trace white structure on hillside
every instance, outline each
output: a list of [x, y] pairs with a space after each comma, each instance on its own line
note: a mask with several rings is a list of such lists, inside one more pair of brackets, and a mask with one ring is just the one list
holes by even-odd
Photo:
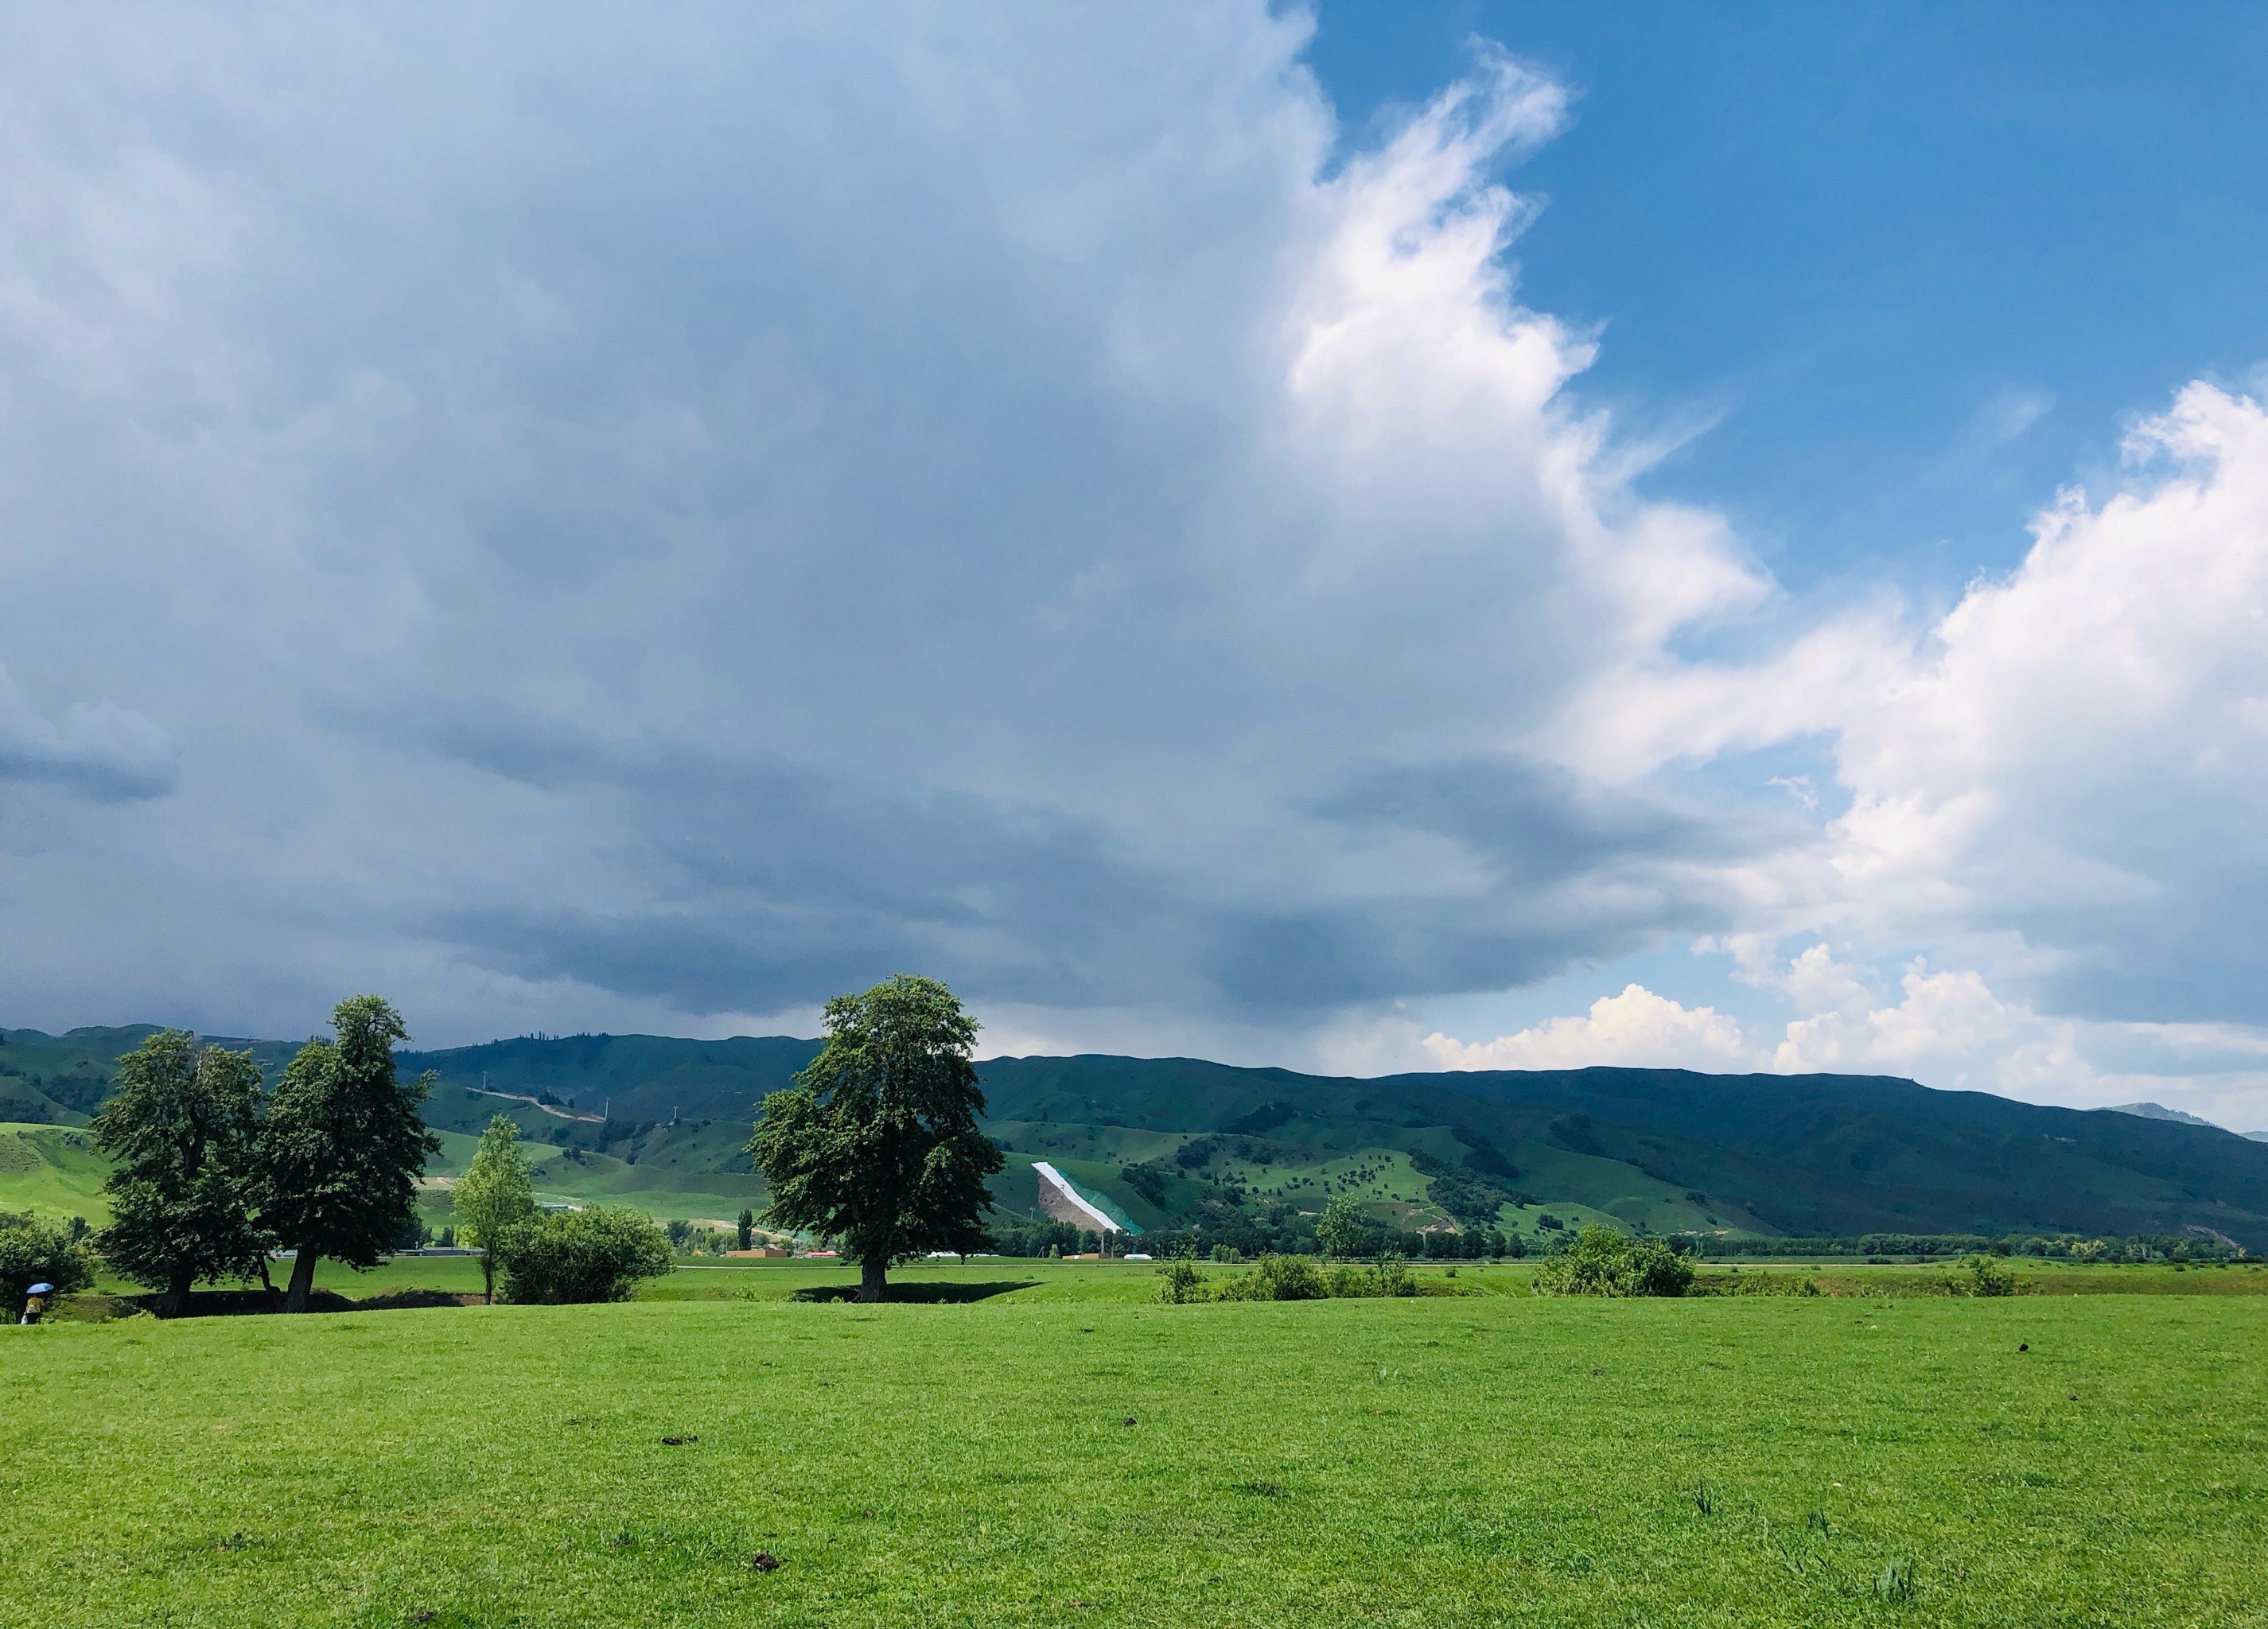
[[1047, 1161], [1035, 1161], [1033, 1168], [1040, 1180], [1041, 1206], [1049, 1216], [1107, 1235], [1123, 1231], [1121, 1225], [1080, 1195], [1066, 1177]]

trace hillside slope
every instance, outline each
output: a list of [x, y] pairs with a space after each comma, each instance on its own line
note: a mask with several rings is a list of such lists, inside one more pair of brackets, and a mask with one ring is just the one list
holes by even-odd
[[[2268, 1252], [2268, 1146], [2215, 1128], [2114, 1111], [2050, 1109], [1878, 1076], [1712, 1076], [1673, 1070], [1602, 1069], [1329, 1077], [1187, 1059], [1082, 1056], [990, 1059], [982, 1064], [991, 1133], [1020, 1155], [1053, 1160], [1145, 1228], [1277, 1209], [1315, 1212], [1333, 1192], [1352, 1193], [1381, 1219], [1416, 1227], [1454, 1219], [1534, 1232], [1546, 1206], [1563, 1221], [1608, 1216], [1634, 1227], [1804, 1236], [1888, 1232], [2173, 1233], [2205, 1226]], [[705, 1042], [641, 1036], [518, 1039], [401, 1056], [404, 1072], [436, 1071], [442, 1082], [429, 1111], [434, 1125], [468, 1135], [504, 1111], [534, 1141], [567, 1150], [576, 1190], [747, 1202], [762, 1194], [743, 1148], [755, 1104], [816, 1055], [818, 1042], [778, 1036]], [[140, 1027], [48, 1035], [0, 1030], [0, 1087], [15, 1118], [78, 1124], [102, 1101], [111, 1059], [147, 1033]], [[271, 1068], [291, 1054], [291, 1043], [252, 1043]]]

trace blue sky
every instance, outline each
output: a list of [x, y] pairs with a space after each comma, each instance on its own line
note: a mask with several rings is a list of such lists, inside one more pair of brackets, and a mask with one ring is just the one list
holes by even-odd
[[233, 1034], [304, 1034], [344, 991], [387, 991], [428, 1043], [539, 1030], [810, 1031], [825, 997], [907, 968], [950, 978], [1004, 1050], [1121, 1050], [1351, 1070], [1628, 1063], [1879, 1072], [2075, 1104], [2154, 1097], [2237, 1125], [2268, 1123], [2268, 430], [2258, 11], [2088, 8], [1284, 7], [1222, 2], [1138, 8], [688, 9], [646, 19], [579, 6], [360, 16], [25, 13], [0, 89], [0, 1021], [46, 1028], [148, 1018]]
[[2200, 4], [2138, 13], [2121, 7], [2119, 6], [1326, 4], [1309, 56], [1354, 140], [1456, 76], [1476, 36], [1499, 41], [1564, 78], [1579, 95], [1569, 129], [1520, 167], [1517, 185], [1550, 201], [1516, 250], [1524, 296], [1541, 308], [1604, 328], [1605, 349], [1580, 388], [1644, 424], [1712, 423], [1653, 483], [1723, 508], [1791, 588], [1889, 578], [1927, 595], [1955, 593], [1971, 572], [2014, 565], [2029, 515], [2063, 484], [2116, 465], [2122, 425], [2189, 378], [2250, 379], [2268, 334], [2268, 19], [2257, 6]]

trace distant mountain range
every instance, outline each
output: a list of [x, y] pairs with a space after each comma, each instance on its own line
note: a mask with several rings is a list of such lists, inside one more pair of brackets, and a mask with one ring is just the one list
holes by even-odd
[[[990, 1059], [982, 1064], [991, 1133], [1013, 1153], [998, 1195], [1010, 1212], [1036, 1208], [1031, 1161], [1044, 1158], [1113, 1213], [1148, 1228], [1279, 1206], [1317, 1210], [1329, 1192], [1353, 1192], [1381, 1218], [1406, 1227], [1481, 1220], [1519, 1230], [1598, 1218], [1648, 1228], [1804, 1236], [1890, 1232], [2159, 1234], [2207, 1227], [2268, 1252], [2268, 1146], [2154, 1104], [2092, 1111], [2046, 1108], [1884, 1077], [1737, 1075], [1645, 1069], [1418, 1073], [1362, 1080], [1184, 1060], [1083, 1056]], [[599, 1035], [503, 1040], [477, 1046], [401, 1054], [402, 1068], [441, 1077], [429, 1117], [451, 1136], [453, 1162], [492, 1113], [507, 1112], [530, 1138], [563, 1151], [545, 1168], [588, 1190], [720, 1209], [761, 1194], [742, 1147], [759, 1099], [787, 1085], [820, 1043], [784, 1036], [703, 1041]], [[69, 1032], [0, 1031], [0, 1119], [80, 1125], [104, 1099], [114, 1059], [150, 1031], [137, 1027]], [[297, 1043], [240, 1041], [273, 1069]]]
[[[2113, 1111], [2143, 1117], [2214, 1129], [2223, 1129], [2215, 1123], [2188, 1113], [2150, 1102], [2110, 1106]], [[2251, 1140], [2268, 1142], [2268, 1130], [2236, 1133]]]

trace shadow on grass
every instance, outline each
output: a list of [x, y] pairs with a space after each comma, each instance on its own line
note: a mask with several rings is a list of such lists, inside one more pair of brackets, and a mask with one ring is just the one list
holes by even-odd
[[[890, 1303], [964, 1303], [978, 1301], [1039, 1285], [1039, 1280], [1022, 1279], [976, 1282], [898, 1283], [887, 1286], [885, 1298]], [[849, 1302], [857, 1301], [859, 1286], [851, 1284], [806, 1287], [792, 1291], [786, 1299], [800, 1302]]]
[[[309, 1312], [320, 1313], [424, 1308], [481, 1304], [481, 1296], [416, 1288], [395, 1289], [357, 1300], [320, 1287], [311, 1292]], [[282, 1291], [249, 1289], [193, 1291], [184, 1316], [192, 1317], [283, 1314], [284, 1298]], [[143, 1310], [167, 1316], [166, 1298], [157, 1294], [73, 1297], [89, 1303], [81, 1316], [93, 1322]]]

